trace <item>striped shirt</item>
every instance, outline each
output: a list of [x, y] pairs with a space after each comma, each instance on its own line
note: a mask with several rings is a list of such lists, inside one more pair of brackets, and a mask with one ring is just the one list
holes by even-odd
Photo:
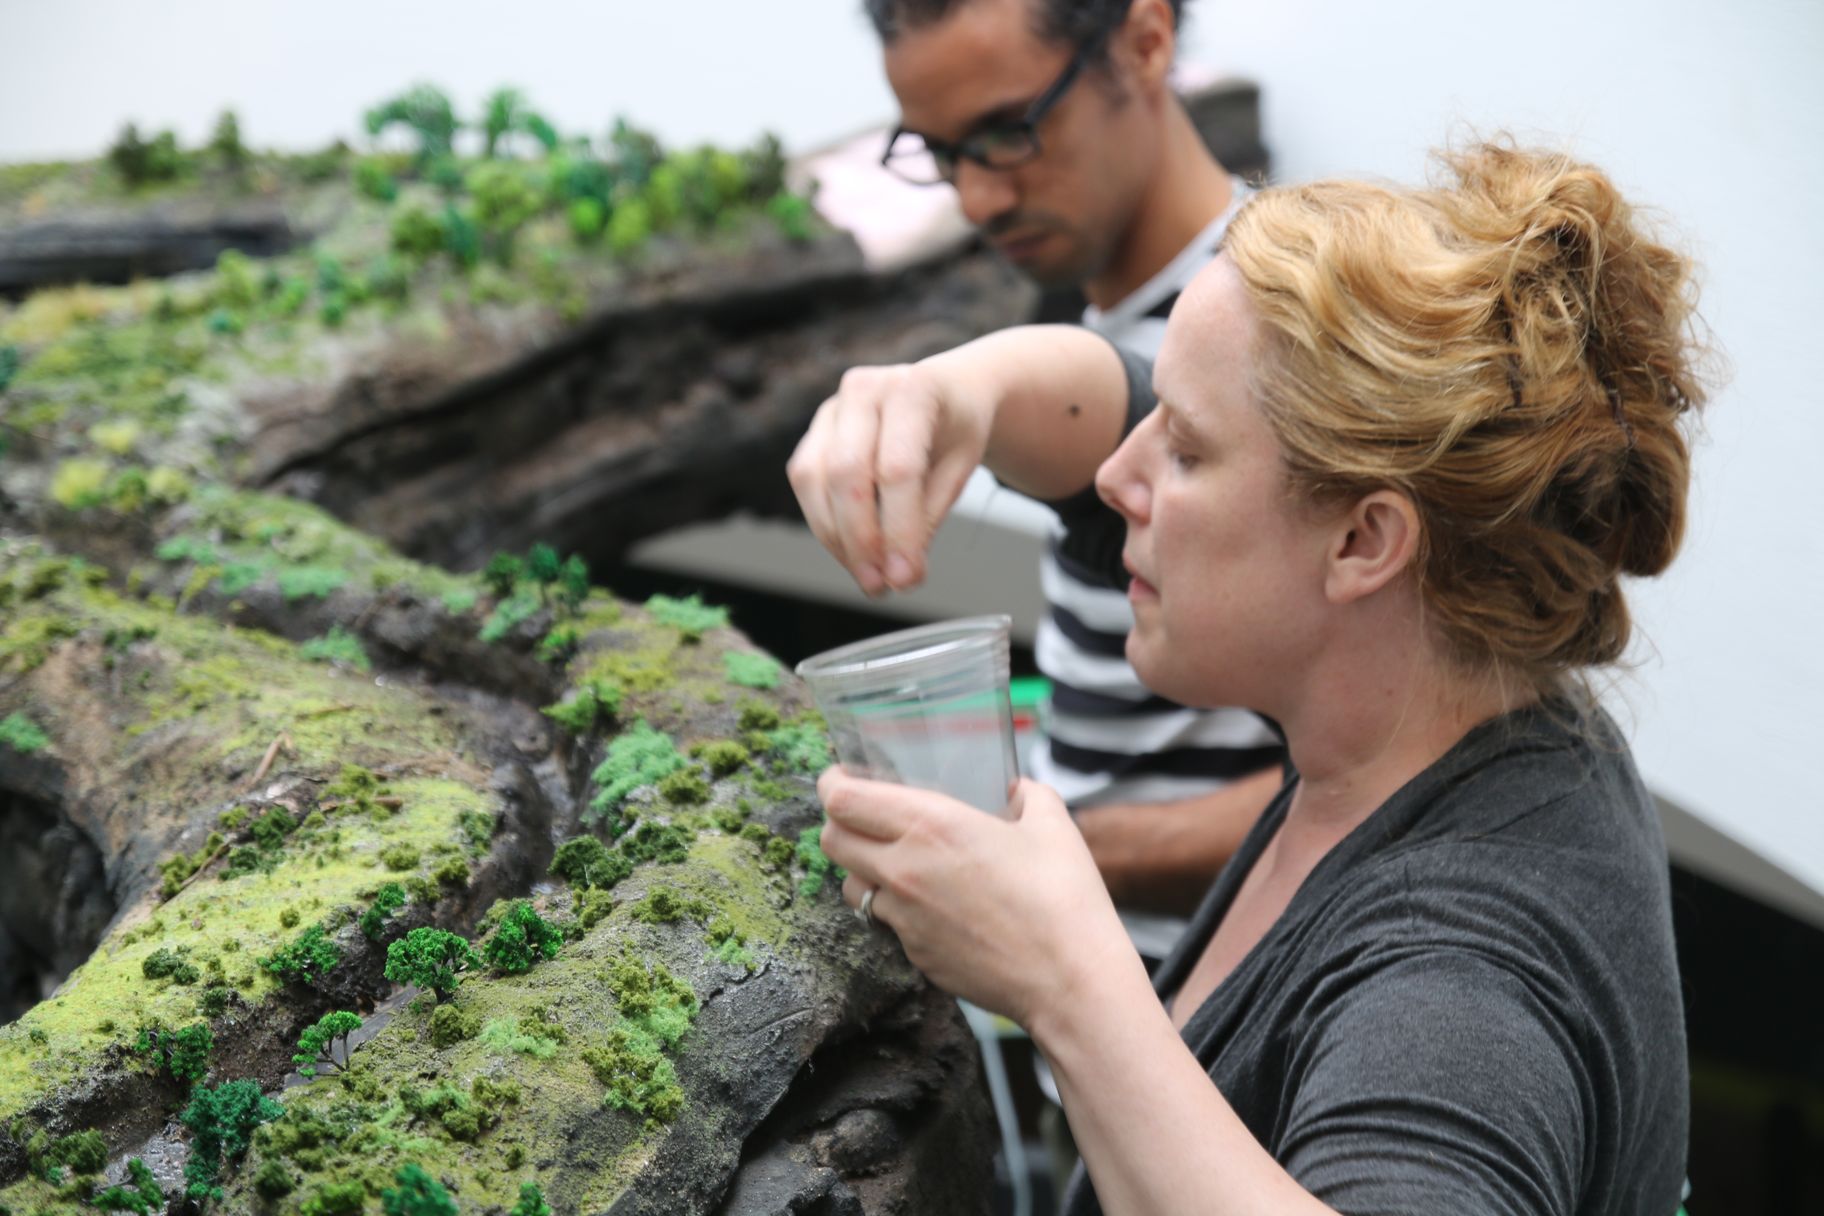
[[[1041, 579], [1048, 610], [1035, 639], [1035, 663], [1052, 684], [1051, 699], [1042, 717], [1048, 739], [1033, 755], [1034, 778], [1055, 788], [1073, 810], [1109, 804], [1171, 801], [1208, 793], [1227, 782], [1281, 762], [1280, 738], [1260, 716], [1242, 709], [1190, 710], [1149, 692], [1125, 659], [1125, 639], [1134, 622], [1119, 557], [1126, 531], [1112, 511], [1098, 501], [1093, 489], [1057, 506], [1061, 521], [1042, 560]], [[1226, 226], [1243, 201], [1247, 189], [1237, 180], [1233, 203], [1152, 279], [1110, 309], [1087, 308], [1082, 323], [1150, 364], [1157, 354], [1169, 312], [1184, 287], [1212, 259]]]

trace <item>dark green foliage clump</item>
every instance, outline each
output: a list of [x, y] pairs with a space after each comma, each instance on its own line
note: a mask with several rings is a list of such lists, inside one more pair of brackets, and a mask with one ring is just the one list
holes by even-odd
[[210, 1057], [215, 1046], [213, 1035], [207, 1023], [199, 1022], [175, 1031], [153, 1024], [142, 1028], [132, 1046], [140, 1054], [151, 1058], [155, 1067], [183, 1085], [198, 1083], [207, 1075]]
[[406, 894], [404, 888], [398, 883], [387, 883], [377, 892], [372, 903], [360, 918], [359, 926], [363, 934], [371, 940], [378, 941], [390, 916], [406, 904]]
[[261, 1163], [252, 1180], [255, 1191], [262, 1197], [270, 1201], [275, 1201], [289, 1194], [295, 1189], [296, 1181], [281, 1160], [269, 1156]]
[[421, 859], [421, 854], [416, 848], [402, 844], [396, 844], [381, 851], [379, 859], [387, 869], [398, 872], [408, 871], [416, 868]]
[[0, 747], [6, 747], [23, 754], [31, 754], [45, 749], [49, 744], [49, 737], [35, 724], [21, 713], [15, 712], [0, 719]]
[[[305, 1076], [315, 1075], [317, 1064], [324, 1064], [338, 1072], [346, 1070], [349, 1057], [348, 1035], [360, 1029], [363, 1021], [355, 1014], [348, 1011], [334, 1011], [324, 1015], [316, 1023], [305, 1030], [298, 1041], [298, 1053], [293, 1056], [293, 1062], [299, 1065], [299, 1072]], [[336, 1045], [341, 1045], [341, 1056], [337, 1058]]]
[[389, 946], [384, 972], [386, 978], [395, 982], [430, 989], [440, 1003], [451, 999], [460, 985], [462, 974], [471, 968], [481, 966], [482, 960], [467, 940], [459, 935], [431, 927], [420, 927]]
[[677, 863], [686, 861], [693, 834], [679, 825], [648, 822], [642, 824], [620, 844], [621, 852], [634, 863], [646, 862]]
[[149, 141], [142, 138], [135, 124], [128, 122], [108, 151], [108, 159], [121, 180], [131, 189], [149, 184], [174, 180], [184, 172], [187, 162], [177, 143], [175, 134], [168, 130], [160, 132]]
[[598, 839], [592, 836], [580, 836], [566, 842], [556, 850], [549, 872], [579, 889], [612, 887], [631, 873], [634, 864], [623, 854], [612, 852]]
[[197, 967], [186, 959], [187, 948], [174, 949], [160, 946], [142, 961], [142, 974], [149, 979], [171, 979], [175, 984], [186, 985], [200, 982], [201, 974]]
[[461, 857], [450, 857], [439, 864], [433, 872], [432, 877], [437, 883], [454, 888], [463, 888], [468, 884], [471, 874], [468, 864]]
[[448, 1191], [417, 1163], [406, 1163], [399, 1168], [395, 1175], [396, 1188], [388, 1188], [382, 1191], [382, 1209], [386, 1216], [457, 1216], [458, 1208]]
[[668, 887], [657, 887], [630, 907], [629, 914], [633, 919], [650, 924], [672, 923], [687, 917], [703, 918], [709, 915], [709, 907], [700, 900], [681, 896]]
[[738, 725], [743, 732], [763, 732], [775, 729], [781, 725], [782, 719], [777, 709], [761, 701], [747, 700], [740, 705]]
[[699, 773], [687, 768], [673, 772], [660, 781], [658, 788], [662, 797], [675, 805], [699, 805], [708, 800], [710, 790], [707, 783]]
[[441, 1004], [433, 1011], [429, 1026], [429, 1037], [433, 1045], [441, 1049], [472, 1038], [479, 1033], [481, 1026], [479, 1015], [452, 1004]]
[[552, 1209], [543, 1199], [540, 1189], [535, 1182], [528, 1181], [521, 1184], [518, 1202], [508, 1211], [508, 1216], [552, 1216]]
[[36, 1175], [54, 1180], [66, 1174], [89, 1175], [100, 1173], [107, 1164], [107, 1144], [99, 1131], [85, 1130], [52, 1140], [38, 1132], [27, 1145], [28, 1164]]
[[280, 1116], [284, 1109], [279, 1103], [263, 1096], [256, 1081], [235, 1079], [212, 1089], [199, 1087], [180, 1119], [192, 1131], [191, 1151], [184, 1170], [190, 1198], [198, 1201], [222, 1197], [220, 1188], [216, 1184], [222, 1166], [237, 1163], [247, 1150], [255, 1128]]
[[127, 1211], [143, 1216], [155, 1211], [162, 1212], [165, 1206], [165, 1197], [152, 1172], [139, 1157], [128, 1161], [130, 1185], [116, 1185], [100, 1192], [91, 1201], [92, 1205], [105, 1211]]
[[560, 931], [540, 916], [530, 901], [521, 899], [513, 901], [494, 934], [484, 945], [483, 954], [489, 965], [502, 973], [519, 974], [528, 971], [537, 961], [554, 959], [559, 952], [562, 939]]
[[312, 984], [342, 962], [340, 949], [328, 938], [323, 925], [319, 923], [309, 927], [292, 942], [259, 959], [259, 965], [288, 982]]
[[4, 392], [18, 372], [22, 362], [18, 347], [11, 344], [0, 344], [0, 392]]
[[702, 749], [701, 758], [707, 766], [712, 776], [719, 778], [727, 776], [745, 767], [752, 756], [746, 747], [734, 741], [723, 740], [708, 744]]
[[233, 998], [233, 990], [225, 984], [213, 983], [200, 994], [198, 1002], [198, 1012], [206, 1018], [220, 1017], [227, 1012]]
[[464, 811], [461, 817], [460, 829], [471, 850], [479, 853], [485, 851], [493, 836], [496, 824], [493, 816], [486, 811]]

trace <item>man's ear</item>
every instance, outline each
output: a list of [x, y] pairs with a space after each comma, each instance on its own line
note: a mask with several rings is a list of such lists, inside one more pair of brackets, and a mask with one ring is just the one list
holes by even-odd
[[1402, 575], [1416, 561], [1421, 535], [1421, 525], [1416, 508], [1406, 496], [1392, 490], [1378, 490], [1363, 497], [1336, 521], [1327, 555], [1325, 593], [1330, 602], [1342, 604], [1363, 600]]
[[1166, 88], [1176, 53], [1176, 29], [1172, 7], [1168, 0], [1133, 0], [1125, 19], [1116, 32], [1114, 52], [1133, 81], [1150, 91]]

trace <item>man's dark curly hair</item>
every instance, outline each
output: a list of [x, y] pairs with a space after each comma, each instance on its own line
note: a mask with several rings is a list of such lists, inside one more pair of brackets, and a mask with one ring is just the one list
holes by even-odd
[[[1072, 46], [1083, 46], [1096, 36], [1112, 29], [1124, 18], [1132, 0], [1024, 0], [1032, 9], [1037, 36], [1046, 41]], [[863, 0], [864, 10], [884, 43], [891, 43], [902, 31], [935, 23], [972, 0]], [[1182, 23], [1184, 0], [1170, 0], [1175, 24]], [[1099, 48], [1095, 59], [1103, 59], [1106, 46]]]

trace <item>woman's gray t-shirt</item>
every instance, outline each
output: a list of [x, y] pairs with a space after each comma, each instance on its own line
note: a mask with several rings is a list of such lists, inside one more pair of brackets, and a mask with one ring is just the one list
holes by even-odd
[[[1316, 866], [1277, 923], [1185, 1024], [1184, 1039], [1251, 1132], [1308, 1191], [1348, 1215], [1669, 1216], [1678, 1206], [1687, 1146], [1688, 1084], [1682, 1007], [1672, 936], [1666, 857], [1655, 808], [1612, 721], [1554, 700], [1486, 722], [1390, 798]], [[1154, 977], [1162, 995], [1179, 989], [1248, 872], [1287, 813], [1293, 777], [1220, 876], [1176, 951]], [[1071, 1216], [1101, 1211], [1081, 1167], [1063, 1208]]]

